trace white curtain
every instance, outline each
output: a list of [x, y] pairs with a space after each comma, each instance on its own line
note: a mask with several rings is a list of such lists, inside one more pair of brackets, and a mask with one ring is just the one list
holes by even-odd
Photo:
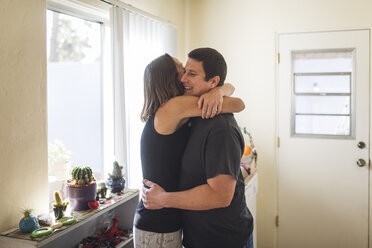
[[142, 173], [140, 155], [140, 140], [142, 131], [144, 124], [140, 119], [140, 114], [143, 104], [143, 76], [146, 65], [155, 58], [165, 53], [177, 57], [177, 32], [174, 26], [124, 9], [119, 7], [114, 7], [111, 12], [112, 27], [113, 33], [114, 92], [115, 110], [115, 159], [121, 164], [126, 165], [127, 188], [142, 188]]

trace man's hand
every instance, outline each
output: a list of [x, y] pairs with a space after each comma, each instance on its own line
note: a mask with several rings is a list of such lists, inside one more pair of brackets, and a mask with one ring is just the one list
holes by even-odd
[[148, 188], [147, 188], [143, 186], [142, 189], [142, 200], [144, 205], [146, 209], [152, 209], [152, 210], [156, 209], [160, 209], [165, 207], [162, 203], [162, 198], [166, 193], [166, 192], [162, 187], [155, 183], [144, 178], [143, 182]]
[[212, 118], [221, 113], [224, 93], [220, 90], [220, 87], [217, 87], [200, 96], [198, 103], [198, 108], [202, 109], [202, 113], [201, 117], [204, 119]]

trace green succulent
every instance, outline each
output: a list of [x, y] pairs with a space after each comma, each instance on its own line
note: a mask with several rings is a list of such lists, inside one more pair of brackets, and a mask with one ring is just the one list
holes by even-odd
[[33, 209], [27, 208], [28, 209], [23, 209], [22, 211], [25, 218], [28, 218], [31, 214], [33, 211]]
[[74, 167], [71, 173], [72, 178], [75, 182], [75, 184], [81, 185], [90, 184], [94, 179], [93, 173], [91, 168], [89, 166], [83, 167], [77, 166], [75, 167]]

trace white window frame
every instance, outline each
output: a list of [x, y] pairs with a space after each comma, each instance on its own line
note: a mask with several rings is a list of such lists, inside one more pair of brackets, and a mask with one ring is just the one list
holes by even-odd
[[[298, 51], [292, 51], [291, 76], [292, 80], [291, 115], [291, 122], [290, 133], [291, 137], [314, 138], [340, 139], [355, 139], [355, 75], [355, 49], [351, 48], [346, 48], [342, 49], [329, 49]], [[314, 134], [296, 133], [295, 129], [296, 125], [296, 96], [301, 95], [309, 96], [311, 95], [318, 96], [350, 96], [350, 114], [347, 116], [350, 116], [350, 128], [349, 135], [342, 135], [320, 134]], [[302, 73], [295, 73], [293, 67], [293, 54], [298, 53], [305, 53], [328, 52], [341, 52], [343, 51], [352, 52], [352, 57], [353, 61], [352, 72], [336, 72]], [[295, 86], [295, 79], [297, 75], [307, 75], [341, 75], [346, 74], [350, 75], [350, 93], [345, 94], [341, 93], [323, 93], [319, 94], [313, 93], [296, 93]], [[333, 116], [328, 114], [327, 116]]]

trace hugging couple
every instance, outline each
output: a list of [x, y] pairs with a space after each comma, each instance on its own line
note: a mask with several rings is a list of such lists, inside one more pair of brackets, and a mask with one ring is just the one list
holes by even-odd
[[190, 52], [185, 67], [177, 59], [165, 54], [148, 63], [144, 73], [144, 104], [140, 118], [146, 122], [141, 139], [141, 158], [144, 183], [141, 200], [137, 207], [134, 223], [134, 245], [138, 248], [182, 248], [205, 248], [209, 247], [234, 248], [248, 247], [248, 241], [253, 229], [253, 218], [246, 205], [244, 193], [245, 185], [240, 169], [240, 163], [244, 147], [244, 140], [236, 121], [232, 113], [242, 111], [245, 107], [242, 99], [230, 97], [235, 89], [231, 84], [224, 84], [227, 68], [225, 60], [219, 52], [211, 48], [199, 48]]

